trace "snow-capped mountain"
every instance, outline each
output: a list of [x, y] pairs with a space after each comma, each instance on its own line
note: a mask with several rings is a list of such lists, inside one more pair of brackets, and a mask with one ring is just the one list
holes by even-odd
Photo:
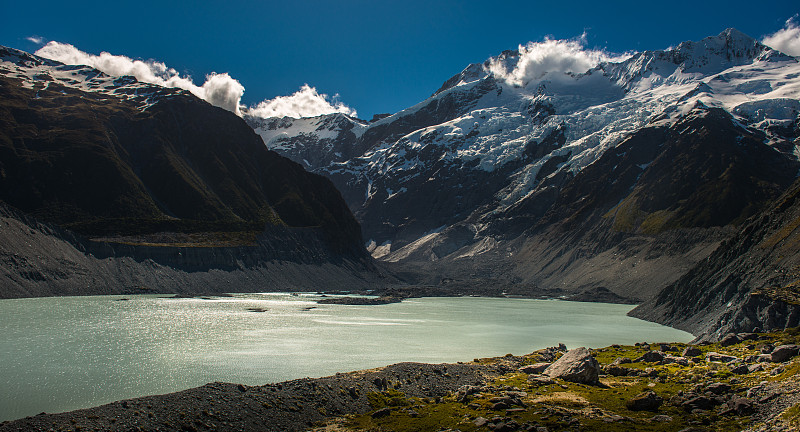
[[[134, 236], [133, 244], [142, 236], [165, 231], [174, 234], [222, 232], [235, 239], [238, 232], [259, 232], [270, 226], [314, 228], [326, 247], [337, 248], [360, 259], [365, 257], [359, 225], [329, 180], [309, 173], [297, 164], [266, 149], [261, 140], [242, 119], [185, 91], [141, 82], [130, 76], [112, 77], [88, 66], [69, 66], [0, 45], [0, 201], [29, 215], [91, 237], [114, 238]], [[297, 243], [298, 251], [307, 246]]]
[[46, 90], [51, 84], [99, 96], [103, 96], [132, 103], [142, 112], [164, 98], [189, 95], [189, 91], [140, 82], [132, 76], [110, 76], [92, 67], [84, 65], [67, 65], [15, 49], [0, 46], [0, 74], [6, 77], [20, 80], [22, 87], [27, 89]]
[[[687, 205], [688, 191], [641, 190], [645, 187], [678, 186], [680, 155], [670, 164], [663, 161], [667, 147], [653, 137], [681, 146], [696, 136], [698, 152], [711, 147], [710, 138], [740, 140], [743, 148], [776, 165], [769, 180], [767, 173], [755, 173], [751, 184], [741, 185], [756, 201], [778, 194], [796, 175], [800, 94], [800, 62], [731, 28], [716, 36], [664, 50], [640, 52], [618, 61], [606, 61], [582, 73], [546, 72], [530, 78], [512, 74], [522, 57], [518, 51], [507, 51], [481, 64], [472, 64], [451, 78], [429, 98], [412, 107], [370, 123], [337, 114], [313, 118], [249, 120], [268, 147], [333, 180], [358, 218], [373, 255], [387, 261], [413, 262], [462, 259], [491, 253], [511, 255], [524, 249], [506, 243], [576, 220], [573, 214], [553, 214], [580, 206], [565, 199], [588, 200], [590, 196], [574, 193], [599, 180], [626, 184], [627, 189], [615, 192], [616, 202], [600, 202], [590, 213], [611, 224], [610, 232], [634, 235], [657, 234], [673, 228], [728, 226], [753, 213], [761, 201], [731, 205], [725, 216], [680, 219], [675, 211], [702, 212]], [[724, 175], [725, 169], [705, 155], [684, 163], [711, 170], [692, 183], [692, 188], [710, 187], [711, 175]], [[604, 157], [633, 165], [629, 167], [610, 165], [593, 180], [578, 175]], [[620, 223], [620, 200], [651, 203], [626, 213], [630, 223]], [[693, 248], [687, 244], [677, 266], [687, 266], [704, 254], [686, 255]], [[754, 160], [730, 156], [744, 171]], [[626, 159], [619, 149], [624, 146], [637, 155]], [[661, 215], [663, 220], [654, 225], [653, 215]], [[662, 194], [673, 199], [651, 197], [647, 194]], [[736, 146], [718, 150], [737, 153]], [[629, 178], [613, 178], [624, 170]], [[591, 286], [591, 281], [572, 281]], [[712, 236], [706, 246], [719, 240]], [[585, 184], [574, 184], [580, 176]]]

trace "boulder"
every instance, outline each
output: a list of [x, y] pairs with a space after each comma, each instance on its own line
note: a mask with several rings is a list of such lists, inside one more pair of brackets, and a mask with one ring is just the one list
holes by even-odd
[[685, 411], [689, 412], [693, 412], [696, 410], [710, 410], [720, 403], [715, 399], [700, 395], [690, 398], [681, 404], [681, 406]]
[[695, 357], [699, 356], [703, 353], [702, 352], [699, 348], [691, 346], [687, 347], [686, 347], [682, 353], [683, 358], [684, 357]]
[[687, 358], [683, 357], [678, 357], [676, 356], [666, 355], [663, 360], [663, 364], [677, 364], [683, 366], [688, 366], [689, 362]]
[[502, 420], [496, 423], [495, 424], [494, 419], [487, 425], [490, 430], [496, 432], [513, 432], [518, 430], [520, 426], [515, 420], [507, 419]]
[[724, 414], [731, 413], [735, 413], [739, 415], [748, 415], [754, 413], [754, 407], [752, 401], [744, 397], [734, 395], [726, 403], [727, 410], [725, 410]]
[[636, 411], [657, 411], [663, 401], [663, 399], [651, 391], [647, 391], [638, 395], [632, 399], [626, 402], [626, 406], [629, 410]]
[[711, 362], [721, 362], [726, 363], [731, 361], [738, 360], [738, 358], [734, 356], [727, 355], [714, 352], [710, 352], [706, 354], [706, 361]]
[[708, 385], [704, 390], [717, 395], [728, 393], [732, 390], [731, 386], [728, 384], [719, 382], [715, 382]]
[[617, 377], [622, 376], [627, 376], [629, 373], [629, 368], [624, 367], [612, 364], [611, 365], [604, 367], [605, 374]]
[[665, 356], [664, 352], [656, 351], [648, 351], [640, 357], [635, 360], [635, 362], [659, 362], [663, 360]]
[[770, 353], [772, 362], [781, 363], [787, 361], [793, 357], [798, 355], [798, 352], [800, 352], [800, 346], [791, 344], [793, 345], [782, 345], [777, 347]]
[[530, 374], [540, 374], [552, 364], [541, 362], [530, 365], [523, 366], [518, 369], [518, 371], [523, 373]]
[[742, 364], [731, 368], [730, 371], [735, 374], [741, 375], [742, 374], [747, 374], [751, 372], [749, 367], [745, 364]]
[[719, 342], [721, 346], [725, 347], [733, 345], [737, 343], [741, 342], [741, 340], [737, 335], [733, 333], [728, 333], [730, 334], [725, 335]]
[[614, 365], [628, 364], [633, 362], [634, 361], [627, 357], [619, 357], [615, 359], [611, 364]]
[[473, 424], [478, 427], [481, 427], [487, 424], [489, 420], [483, 417], [477, 417], [477, 418], [473, 420]]
[[594, 384], [598, 383], [600, 366], [589, 350], [584, 347], [580, 347], [569, 351], [545, 370], [543, 374], [553, 378], [560, 378], [572, 382], [588, 384]]
[[464, 385], [459, 388], [456, 393], [456, 400], [463, 403], [467, 403], [473, 400], [471, 396], [475, 394], [480, 392], [481, 388], [476, 386], [468, 385]]
[[662, 343], [660, 344], [659, 345], [660, 351], [665, 352], [671, 352], [678, 351], [678, 349], [671, 345], [666, 343]]

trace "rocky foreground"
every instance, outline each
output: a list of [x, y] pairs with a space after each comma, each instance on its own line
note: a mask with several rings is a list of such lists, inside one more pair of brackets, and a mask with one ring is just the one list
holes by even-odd
[[491, 431], [495, 432], [580, 430], [597, 431], [788, 431], [800, 428], [800, 328], [770, 333], [730, 334], [718, 343], [697, 345], [640, 343], [633, 346], [615, 345], [599, 349], [554, 347], [519, 356], [477, 359], [465, 363], [436, 365], [409, 363], [315, 379], [301, 379], [256, 387], [216, 382], [181, 392], [121, 401], [94, 408], [58, 414], [43, 414], [0, 424], [0, 431], [199, 431], [208, 430], [231, 431]]

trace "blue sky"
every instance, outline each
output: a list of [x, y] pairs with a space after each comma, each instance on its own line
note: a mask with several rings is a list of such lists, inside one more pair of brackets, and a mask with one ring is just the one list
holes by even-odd
[[697, 40], [733, 26], [757, 39], [780, 30], [786, 21], [800, 12], [798, 1], [680, 1], [662, 2], [624, 1], [620, 2], [454, 1], [355, 1], [194, 1], [81, 2], [0, 0], [0, 44], [32, 52], [42, 47], [27, 39], [33, 36], [70, 44], [87, 53], [96, 54], [104, 51], [133, 58], [158, 60], [201, 83], [205, 74], [227, 72], [246, 88], [241, 102], [248, 104], [296, 92], [305, 82], [325, 94], [339, 94], [342, 102], [358, 110], [359, 117], [369, 119], [374, 113], [395, 112], [425, 99], [447, 79], [470, 63], [478, 62], [529, 41], [575, 38], [586, 32], [586, 48], [602, 48], [615, 53], [635, 50], [662, 49], [687, 40]]

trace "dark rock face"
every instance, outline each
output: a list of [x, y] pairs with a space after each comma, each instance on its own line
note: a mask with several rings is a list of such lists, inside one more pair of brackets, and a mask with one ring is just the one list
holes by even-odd
[[126, 235], [165, 231], [188, 232], [219, 231], [261, 231], [267, 225], [286, 225], [292, 227], [321, 227], [331, 246], [349, 254], [363, 255], [360, 228], [333, 185], [321, 176], [307, 173], [302, 167], [266, 149], [257, 135], [236, 115], [177, 90], [154, 87], [150, 90], [164, 93], [158, 102], [143, 110], [129, 100], [82, 91], [52, 81], [46, 88], [25, 89], [18, 79], [3, 75], [0, 81], [0, 199], [30, 215], [88, 235]]
[[[0, 199], [0, 217], [38, 227], [43, 221], [52, 227], [30, 232], [56, 236], [63, 254], [75, 257], [50, 262], [27, 258], [42, 252], [28, 250], [23, 243], [20, 250], [0, 250], [5, 278], [0, 284], [0, 297], [59, 294], [61, 289], [74, 294], [101, 294], [84, 282], [96, 270], [96, 280], [107, 280], [108, 266], [97, 261], [111, 257], [121, 270], [109, 282], [109, 292], [121, 292], [142, 284], [184, 292], [190, 279], [205, 285], [226, 280], [217, 289], [254, 291], [258, 282], [251, 276], [232, 276], [231, 271], [253, 272], [265, 276], [264, 267], [271, 262], [290, 262], [301, 265], [346, 265], [357, 273], [375, 270], [364, 248], [359, 225], [333, 184], [321, 175], [308, 173], [299, 165], [267, 149], [250, 127], [235, 114], [208, 104], [184, 91], [139, 83], [134, 78], [113, 80], [88, 66], [68, 67], [0, 46]], [[63, 79], [29, 80], [14, 71], [38, 66], [105, 79], [102, 92], [89, 78], [84, 88]], [[169, 269], [163, 272], [166, 281], [159, 280], [142, 262], [151, 262]], [[221, 269], [229, 274], [197, 278], [197, 273]], [[157, 239], [194, 238], [182, 246]], [[15, 243], [8, 232], [28, 235], [16, 229], [7, 231], [3, 242]]]
[[544, 374], [553, 378], [560, 378], [568, 381], [587, 384], [595, 384], [598, 382], [600, 366], [588, 349], [582, 347], [576, 349], [570, 350], [545, 370]]
[[200, 247], [133, 245], [89, 240], [70, 231], [40, 221], [0, 204], [0, 298], [75, 295], [178, 293], [189, 295], [231, 292], [298, 291], [318, 290], [322, 286], [334, 290], [367, 290], [382, 286], [392, 278], [380, 278], [371, 262], [345, 257], [331, 250], [318, 230], [272, 226], [268, 231], [254, 237], [252, 245], [220, 247]]
[[750, 332], [757, 328], [782, 328], [800, 326], [800, 302], [794, 290], [796, 277], [793, 269], [800, 263], [800, 232], [797, 228], [800, 217], [800, 181], [796, 181], [792, 186], [761, 213], [742, 226], [738, 233], [723, 243], [707, 258], [699, 263], [676, 282], [668, 286], [657, 296], [633, 310], [631, 315], [683, 329], [708, 339], [721, 339], [726, 333]]

